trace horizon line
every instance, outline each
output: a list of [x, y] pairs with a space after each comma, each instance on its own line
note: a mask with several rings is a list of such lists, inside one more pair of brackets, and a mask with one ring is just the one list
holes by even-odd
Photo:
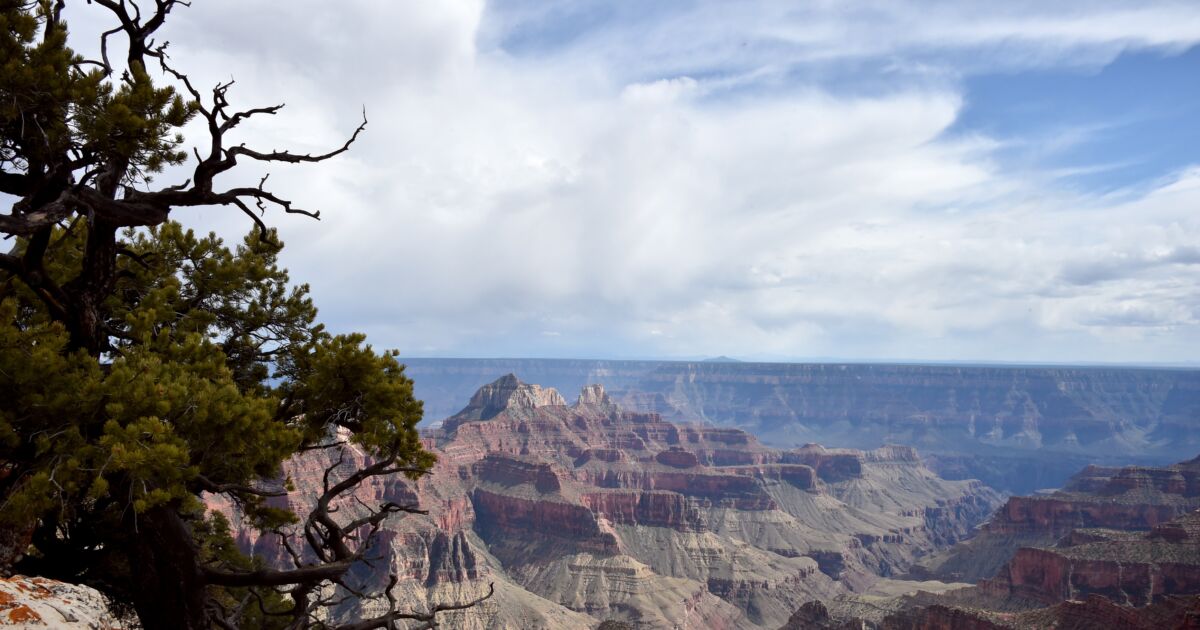
[[906, 359], [854, 359], [830, 357], [820, 357], [796, 359], [739, 359], [728, 355], [700, 358], [603, 358], [580, 356], [567, 357], [563, 356], [406, 356], [402, 354], [397, 358], [402, 362], [409, 360], [432, 361], [436, 360], [455, 361], [581, 361], [647, 363], [721, 364], [812, 365], [918, 365], [956, 367], [1057, 367], [1200, 370], [1200, 361], [1190, 362], [1131, 362], [1010, 360]]

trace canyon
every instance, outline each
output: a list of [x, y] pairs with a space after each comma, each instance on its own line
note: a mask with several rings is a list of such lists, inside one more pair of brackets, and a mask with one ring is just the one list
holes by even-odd
[[[423, 434], [427, 447], [439, 456], [432, 473], [416, 481], [395, 475], [366, 482], [341, 507], [352, 515], [359, 506], [391, 501], [428, 511], [390, 519], [374, 541], [371, 566], [356, 567], [354, 576], [364, 589], [379, 591], [395, 573], [393, 595], [412, 610], [477, 597], [494, 584], [495, 596], [474, 609], [448, 614], [443, 623], [454, 628], [590, 628], [609, 620], [644, 628], [778, 628], [804, 603], [875, 588], [910, 570], [919, 561], [969, 536], [1000, 504], [1000, 495], [978, 481], [945, 481], [928, 470], [911, 447], [886, 446], [870, 450], [832, 449], [813, 444], [787, 449], [770, 448], [741, 429], [667, 421], [656, 413], [623, 410], [600, 385], [587, 385], [570, 405], [558, 392], [507, 375], [479, 389], [464, 409]], [[363, 453], [348, 445], [340, 460], [320, 451], [292, 460], [285, 471], [296, 489], [277, 505], [304, 511], [327, 468], [349, 470], [366, 462]], [[284, 552], [277, 537], [258, 537], [251, 528], [235, 527], [241, 548], [281, 564]], [[369, 616], [379, 601], [351, 599], [334, 614], [344, 620]], [[213, 505], [235, 517], [229, 506]]]
[[[1167, 465], [1085, 465], [1056, 489], [1006, 497], [977, 480], [945, 480], [929, 469], [914, 447], [887, 444], [870, 449], [832, 448], [810, 443], [777, 449], [741, 428], [678, 420], [678, 408], [669, 420], [628, 389], [618, 399], [599, 384], [584, 385], [574, 400], [508, 373], [476, 390], [465, 407], [422, 431], [422, 441], [438, 458], [430, 474], [414, 479], [399, 475], [370, 478], [336, 505], [343, 518], [359, 518], [385, 502], [422, 508], [387, 520], [345, 582], [359, 592], [388, 593], [406, 610], [421, 611], [494, 593], [476, 607], [442, 614], [442, 626], [468, 630], [609, 628], [648, 629], [1002, 630], [1067, 628], [1200, 629], [1200, 456]], [[108, 616], [101, 597], [87, 588], [18, 576], [0, 585], [0, 627], [126, 627]], [[269, 500], [273, 506], [306, 513], [328, 474], [335, 478], [370, 464], [365, 452], [333, 435], [334, 448], [312, 451], [286, 462], [290, 493]], [[209, 507], [229, 516], [239, 548], [277, 566], [288, 566], [289, 551], [277, 536], [264, 536], [240, 521], [236, 507], [210, 499]], [[342, 598], [326, 621], [350, 622], [383, 612], [383, 599], [355, 597]]]
[[1118, 367], [1011, 366], [623, 361], [528, 359], [405, 359], [409, 375], [414, 378], [417, 395], [425, 401], [427, 421], [435, 422], [451, 415], [478, 387], [510, 372], [561, 391], [578, 391], [584, 384], [601, 383], [625, 409], [657, 413], [668, 421], [699, 421], [744, 429], [772, 447], [787, 449], [810, 443], [869, 450], [891, 443], [918, 448], [927, 466], [946, 479], [979, 479], [999, 490], [1020, 495], [1058, 486], [1085, 465], [1162, 465], [1195, 456], [1200, 450], [1200, 370]]

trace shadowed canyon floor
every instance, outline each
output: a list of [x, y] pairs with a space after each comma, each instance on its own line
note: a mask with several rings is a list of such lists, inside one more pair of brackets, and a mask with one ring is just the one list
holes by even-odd
[[[354, 579], [377, 590], [387, 584], [389, 572], [399, 576], [395, 594], [412, 608], [475, 597], [495, 582], [497, 595], [479, 607], [445, 619], [447, 628], [591, 628], [606, 620], [619, 620], [640, 628], [779, 628], [804, 602], [884, 587], [887, 576], [907, 573], [914, 563], [963, 539], [999, 505], [999, 495], [977, 481], [945, 481], [926, 469], [911, 448], [893, 446], [864, 451], [806, 446], [789, 450], [769, 449], [743, 430], [664, 421], [658, 414], [623, 411], [599, 386], [587, 386], [571, 405], [554, 390], [526, 384], [510, 374], [478, 390], [467, 407], [425, 437], [439, 459], [432, 474], [415, 483], [397, 476], [365, 484], [342, 507], [349, 512], [385, 501], [419, 505], [429, 513], [394, 518], [378, 538], [372, 567], [359, 566]], [[285, 501], [303, 505], [335, 458], [314, 454], [291, 462], [287, 471], [297, 489]], [[285, 561], [278, 539], [241, 532], [240, 544], [276, 563]], [[371, 613], [372, 602], [349, 603], [338, 614], [346, 620]], [[361, 454], [348, 450], [344, 467], [357, 466]]]

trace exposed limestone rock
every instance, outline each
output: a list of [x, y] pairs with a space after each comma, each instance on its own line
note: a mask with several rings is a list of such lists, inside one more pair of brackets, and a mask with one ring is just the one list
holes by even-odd
[[531, 590], [541, 593], [573, 610], [594, 611], [603, 615], [621, 614], [642, 627], [669, 628], [679, 623], [692, 628], [745, 627], [744, 612], [709, 592], [705, 585], [692, 580], [662, 576], [634, 558], [623, 555], [595, 555], [584, 553], [559, 558], [529, 568], [523, 575], [523, 580]]
[[121, 630], [135, 626], [121, 623], [108, 612], [106, 600], [100, 593], [88, 587], [69, 584], [43, 578], [31, 578], [18, 575], [8, 578], [0, 578], [0, 628], [26, 629], [30, 630], [48, 628], [67, 630]]
[[667, 450], [660, 452], [655, 456], [655, 461], [660, 464], [681, 469], [691, 468], [699, 465], [699, 461], [695, 454], [678, 447], [672, 447]]
[[863, 622], [859, 620], [841, 620], [832, 617], [824, 604], [818, 601], [811, 601], [800, 607], [779, 630], [861, 630]]
[[509, 374], [479, 389], [466, 408], [445, 423], [445, 429], [450, 430], [463, 422], [475, 420], [487, 420], [505, 411], [531, 410], [548, 406], [567, 406], [566, 400], [553, 388], [543, 388], [539, 385], [523, 383], [513, 374]]
[[606, 411], [612, 411], [617, 408], [602, 385], [596, 384], [586, 385], [581, 391], [576, 404], [578, 406], [585, 406], [596, 407]]
[[1013, 612], [992, 611], [973, 607], [939, 603], [919, 605], [885, 613], [878, 620], [834, 614], [818, 601], [805, 604], [780, 630], [1082, 630], [1105, 629], [1136, 630], [1193, 630], [1200, 627], [1200, 597], [1173, 597], [1145, 607], [1134, 607], [1117, 604], [1103, 597], [1093, 595], [1081, 600], [1068, 601], [1036, 610]]

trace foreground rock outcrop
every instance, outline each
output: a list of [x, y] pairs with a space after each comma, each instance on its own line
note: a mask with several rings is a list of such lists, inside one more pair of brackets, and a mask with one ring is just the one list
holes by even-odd
[[[977, 481], [944, 481], [926, 469], [912, 449], [893, 446], [866, 452], [810, 446], [789, 450], [770, 449], [739, 429], [667, 422], [656, 414], [623, 411], [600, 387], [590, 386], [569, 406], [556, 391], [525, 384], [510, 374], [479, 390], [466, 408], [426, 435], [427, 444], [439, 457], [433, 473], [414, 483], [401, 477], [373, 479], [345, 501], [344, 510], [386, 501], [419, 505], [429, 513], [392, 519], [377, 540], [375, 568], [362, 567], [355, 575], [365, 586], [382, 587], [391, 571], [400, 576], [395, 593], [410, 609], [426, 609], [434, 603], [467, 600], [496, 584], [496, 596], [476, 608], [445, 619], [448, 628], [589, 628], [607, 619], [644, 628], [778, 628], [802, 603], [866, 589], [885, 576], [907, 572], [915, 561], [964, 538], [1000, 504], [997, 494]], [[297, 488], [285, 501], [300, 511], [334, 457], [315, 453], [289, 463], [287, 473]], [[270, 560], [283, 561], [278, 542], [242, 531], [240, 545]], [[336, 614], [344, 620], [369, 615], [375, 602], [349, 602]]]
[[51, 628], [65, 630], [120, 630], [137, 626], [130, 622], [122, 623], [109, 613], [106, 599], [98, 592], [86, 586], [70, 584], [44, 578], [18, 575], [6, 578], [0, 577], [0, 628], [30, 630]]

